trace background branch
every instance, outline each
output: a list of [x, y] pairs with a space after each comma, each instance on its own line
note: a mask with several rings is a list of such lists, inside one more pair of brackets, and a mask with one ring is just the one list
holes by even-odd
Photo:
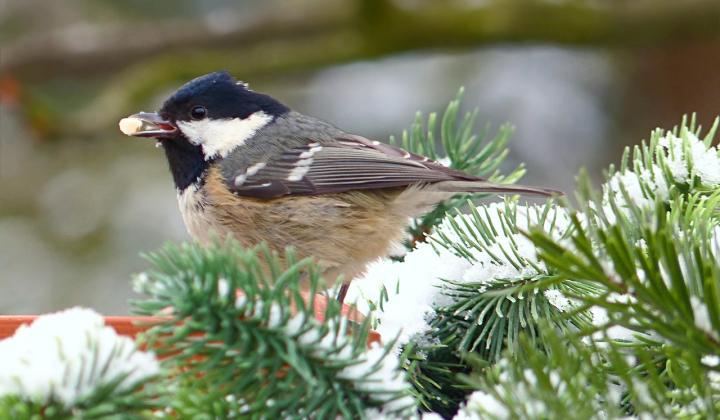
[[[494, 42], [545, 42], [558, 44], [608, 46], [619, 45], [652, 45], [673, 40], [710, 38], [717, 34], [720, 20], [720, 2], [706, 0], [675, 2], [670, 1], [598, 2], [577, 1], [555, 2], [512, 0], [478, 6], [456, 3], [421, 1], [411, 7], [400, 7], [387, 0], [371, 0], [352, 3], [338, 3], [320, 8], [312, 2], [246, 15], [211, 16], [191, 22], [174, 20], [162, 23], [147, 22], [133, 26], [111, 27], [91, 26], [75, 27], [42, 35], [32, 35], [9, 42], [3, 49], [0, 70], [26, 83], [68, 73], [74, 75], [111, 74], [101, 93], [80, 111], [43, 125], [52, 127], [52, 134], [86, 135], [113, 124], [117, 118], [148, 104], [153, 97], [164, 90], [212, 69], [225, 69], [247, 80], [407, 51], [432, 48], [459, 48]], [[106, 109], [115, 109], [117, 114], [106, 113]]]
[[146, 57], [173, 56], [178, 48], [195, 48], [209, 52], [229, 48], [244, 49], [272, 42], [316, 41], [317, 36], [331, 37], [341, 35], [350, 30], [368, 47], [353, 54], [355, 58], [369, 57], [373, 52], [389, 53], [418, 48], [437, 47], [461, 47], [493, 42], [543, 42], [577, 45], [650, 44], [671, 39], [705, 38], [717, 35], [720, 16], [720, 3], [709, 0], [676, 2], [659, 0], [626, 2], [606, 1], [601, 3], [585, 1], [548, 2], [533, 0], [496, 1], [482, 6], [425, 1], [412, 8], [400, 8], [388, 0], [364, 0], [355, 3], [340, 2], [320, 8], [306, 3], [297, 4], [289, 3], [283, 9], [263, 10], [241, 15], [232, 13], [222, 18], [216, 13], [203, 19], [142, 22], [134, 25], [77, 25], [44, 33], [35, 33], [10, 41], [4, 46], [0, 71], [21, 75], [27, 79], [40, 77], [52, 69], [53, 74], [82, 71], [120, 70], [129, 62]]

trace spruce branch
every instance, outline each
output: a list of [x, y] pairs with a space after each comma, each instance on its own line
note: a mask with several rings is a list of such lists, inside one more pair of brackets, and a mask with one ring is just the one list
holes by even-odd
[[[579, 195], [580, 208], [571, 215], [575, 229], [569, 242], [559, 243], [541, 229], [532, 229], [528, 236], [538, 248], [540, 259], [565, 280], [588, 282], [601, 290], [599, 294], [567, 293], [570, 297], [593, 307], [600, 321], [590, 329], [583, 329], [578, 332], [596, 342], [599, 332], [606, 334], [605, 345], [615, 347], [621, 344], [635, 362], [622, 366], [610, 357], [610, 368], [630, 390], [633, 382], [640, 390], [634, 398], [628, 397], [624, 404], [630, 411], [658, 416], [690, 418], [711, 418], [716, 416], [720, 405], [720, 378], [717, 367], [720, 354], [720, 271], [718, 267], [718, 236], [717, 217], [720, 201], [718, 153], [711, 140], [718, 122], [703, 139], [691, 118], [670, 132], [655, 131], [649, 144], [626, 152], [619, 172], [610, 172], [601, 195], [591, 187], [586, 177], [582, 178]], [[649, 395], [647, 387], [655, 388]]]
[[[502, 124], [493, 136], [488, 124], [477, 130], [478, 108], [460, 115], [460, 108], [465, 88], [460, 88], [454, 99], [449, 102], [438, 124], [438, 115], [434, 112], [429, 114], [426, 121], [422, 113], [418, 111], [410, 128], [403, 131], [399, 139], [391, 135], [389, 142], [413, 153], [427, 156], [452, 168], [499, 183], [512, 184], [521, 178], [525, 172], [524, 165], [520, 164], [506, 175], [500, 174], [499, 167], [510, 152], [506, 147], [513, 129], [509, 124]], [[412, 249], [417, 241], [423, 241], [425, 236], [451, 211], [465, 205], [469, 197], [477, 197], [482, 195], [460, 194], [438, 205], [435, 209], [413, 223], [409, 229], [411, 240], [407, 243], [408, 249]]]
[[[590, 327], [592, 321], [587, 306], [575, 306], [565, 295], [580, 293], [593, 295], [602, 290], [586, 282], [562, 279], [537, 258], [534, 246], [521, 232], [537, 225], [557, 242], [567, 241], [572, 235], [573, 227], [565, 209], [550, 203], [539, 206], [521, 206], [515, 200], [502, 203], [476, 207], [469, 203], [470, 213], [446, 218], [430, 237], [426, 246], [433, 246], [440, 255], [450, 253], [468, 265], [461, 277], [440, 279], [438, 299], [429, 318], [427, 331], [412, 340], [406, 349], [406, 365], [419, 399], [425, 408], [445, 413], [455, 410], [469, 390], [455, 379], [459, 373], [469, 372], [468, 357], [478, 358], [491, 365], [507, 350], [512, 355], [518, 348], [518, 338], [525, 332], [537, 349], [543, 351], [547, 348], [538, 330], [540, 323], [551, 323], [558, 332], [574, 331]], [[440, 258], [441, 263], [451, 263]], [[412, 251], [410, 261], [415, 259]]]
[[[522, 418], [547, 418], [624, 419], [631, 415], [637, 418], [708, 418], [703, 416], [718, 410], [717, 402], [690, 397], [689, 388], [684, 387], [668, 388], [665, 364], [670, 365], [669, 358], [664, 354], [661, 346], [628, 346], [609, 339], [602, 342], [581, 340], [575, 335], [560, 335], [545, 323], [540, 329], [549, 351], [545, 352], [536, 351], [526, 335], [520, 338], [518, 357], [507, 354], [493, 367], [465, 377], [465, 381], [477, 389], [460, 410], [461, 417], [497, 419]], [[697, 372], [697, 362], [683, 355], [673, 355], [672, 363]]]
[[[610, 388], [606, 376], [594, 374], [596, 370], [604, 375], [605, 371], [596, 367], [598, 360], [585, 346], [579, 345], [570, 348], [555, 335], [549, 335], [547, 341], [550, 352], [538, 352], [524, 335], [519, 343], [522, 347], [521, 355], [503, 358], [492, 368], [483, 372], [479, 372], [464, 379], [478, 390], [468, 397], [467, 402], [459, 412], [470, 418], [474, 415], [480, 418], [496, 419], [519, 418], [581, 418], [588, 419], [599, 418], [598, 414], [604, 411], [614, 410], [619, 413], [619, 392]], [[616, 404], [606, 404], [603, 398], [614, 399]]]
[[[168, 319], [147, 330], [147, 343], [167, 358], [162, 362], [174, 375], [168, 386], [178, 397], [171, 402], [172, 411], [182, 417], [211, 412], [220, 417], [237, 416], [264, 418], [275, 416], [306, 416], [323, 418], [362, 417], [367, 410], [374, 409], [389, 415], [407, 413], [414, 405], [395, 355], [390, 353], [391, 346], [366, 348], [369, 321], [353, 326], [340, 313], [340, 305], [330, 297], [321, 322], [315, 316], [315, 299], [319, 283], [318, 271], [310, 260], [297, 260], [290, 249], [285, 256], [284, 263], [264, 246], [244, 251], [235, 241], [204, 247], [196, 245], [170, 246], [148, 257], [156, 268], [136, 280], [136, 289], [149, 297], [134, 304], [138, 314], [164, 316]], [[302, 284], [309, 288], [309, 300], [303, 297]]]
[[[664, 393], [680, 387], [663, 366], [673, 363], [673, 356], [661, 351], [669, 341], [680, 349], [690, 333], [705, 338], [691, 359], [718, 354], [714, 347], [718, 303], [714, 298], [717, 280], [708, 281], [715, 269], [713, 248], [720, 180], [720, 162], [717, 149], [711, 146], [717, 122], [703, 140], [692, 118], [670, 131], [655, 130], [648, 144], [626, 151], [619, 171], [610, 170], [601, 194], [593, 190], [587, 182], [581, 183], [579, 193], [580, 211], [567, 211], [549, 202], [544, 208], [521, 207], [513, 204], [470, 207], [470, 214], [447, 218], [428, 239], [440, 253], [449, 252], [473, 265], [459, 278], [445, 278], [440, 293], [449, 299], [436, 306], [426, 334], [420, 337], [409, 358], [413, 382], [425, 407], [448, 410], [457, 402], [458, 385], [451, 386], [456, 394], [443, 393], [442, 384], [424, 375], [434, 363], [433, 354], [443, 355], [435, 369], [443, 380], [470, 368], [466, 358], [479, 357], [490, 364], [502, 356], [520, 358], [519, 336], [533, 345], [533, 353], [546, 354], [551, 350], [538, 326], [548, 324], [556, 334], [588, 336], [593, 340], [605, 333], [605, 344], [652, 348], [646, 364], [628, 365], [631, 370], [657, 376], [657, 392]], [[626, 399], [628, 411], [643, 403]], [[694, 384], [690, 389], [700, 389], [698, 384], [680, 375], [681, 380]], [[430, 343], [430, 351], [422, 349], [422, 343]], [[649, 305], [644, 304], [637, 294], [642, 294]], [[634, 358], [646, 357], [635, 350]], [[701, 301], [707, 294], [712, 301]], [[648, 412], [663, 412], [656, 407]], [[523, 217], [518, 221], [518, 207]]]
[[[692, 331], [698, 332], [698, 337], [706, 337], [705, 350], [717, 352], [717, 332], [720, 328], [717, 315], [720, 302], [716, 299], [720, 274], [716, 265], [717, 217], [720, 200], [720, 179], [714, 181], [711, 168], [703, 166], [718, 159], [718, 152], [711, 144], [717, 122], [703, 141], [698, 138], [699, 130], [691, 119], [661, 137], [661, 130], [655, 130], [649, 146], [637, 149], [630, 160], [629, 148], [625, 153], [621, 173], [638, 181], [639, 189], [628, 188], [627, 182], [614, 183], [619, 173], [610, 172], [601, 197], [593, 189], [586, 178], [582, 178], [579, 197], [580, 209], [572, 215], [576, 229], [572, 237], [572, 246], [556, 243], [544, 232], [536, 229], [529, 235], [538, 248], [542, 259], [566, 278], [587, 280], [603, 288], [604, 295], [590, 298], [592, 304], [602, 306], [614, 315], [620, 325], [638, 331], [655, 331], [665, 339], [681, 347], [687, 343], [687, 335]], [[663, 173], [654, 182], [666, 182], [667, 190], [649, 188], [648, 179], [636, 174]], [[617, 294], [630, 296], [631, 304], [617, 303]], [[704, 323], [704, 332], [697, 330]], [[648, 190], [654, 191], [652, 196], [647, 195]]]
[[[681, 124], [668, 131], [657, 129], [651, 133], [650, 140], [632, 148], [625, 148], [618, 171], [611, 165], [603, 191], [603, 206], [594, 209], [598, 211], [604, 209], [610, 210], [601, 215], [602, 219], [613, 224], [618, 217], [623, 219], [623, 215], [611, 210], [613, 205], [625, 210], [625, 215], [633, 209], [628, 206], [628, 202], [633, 202], [637, 208], [652, 207], [656, 198], [669, 205], [678, 202], [688, 205], [699, 205], [704, 208], [703, 199], [715, 192], [720, 184], [720, 160], [719, 151], [712, 145], [720, 120], [716, 119], [706, 134], [702, 136], [702, 127], [697, 126], [694, 115], [689, 118], [683, 118]], [[696, 195], [694, 199], [690, 201], [690, 195]]]
[[[573, 296], [606, 309], [613, 317], [612, 322], [635, 331], [654, 331], [665, 340], [679, 347], [685, 347], [690, 339], [702, 354], [720, 354], [720, 343], [717, 332], [720, 328], [717, 308], [720, 308], [717, 292], [720, 288], [720, 270], [717, 266], [714, 245], [717, 240], [714, 229], [694, 230], [696, 226], [706, 226], [715, 212], [695, 211], [690, 213], [691, 219], [683, 219], [676, 213], [688, 211], [676, 205], [671, 207], [668, 214], [664, 214], [665, 205], [659, 201], [653, 211], [628, 202], [626, 209], [632, 210], [629, 220], [634, 227], [629, 230], [622, 224], [607, 225], [589, 224], [583, 227], [579, 224], [572, 241], [577, 244], [589, 242], [591, 237], [596, 246], [583, 253], [576, 253], [574, 248], [550, 243], [545, 232], [533, 231], [530, 237], [540, 250], [540, 258], [564, 277], [589, 281], [605, 290], [601, 295], [591, 297], [580, 295]], [[628, 295], [627, 302], [617, 302], [617, 295]], [[625, 210], [615, 207], [617, 216], [621, 216]], [[716, 198], [705, 202], [716, 203]]]
[[501, 204], [477, 207], [471, 206], [471, 214], [448, 218], [431, 238], [432, 243], [450, 250], [473, 263], [473, 268], [467, 272], [462, 279], [445, 279], [446, 286], [442, 293], [452, 301], [435, 309], [437, 315], [430, 324], [441, 342], [450, 337], [455, 337], [455, 351], [462, 353], [471, 352], [490, 362], [497, 360], [505, 348], [514, 348], [520, 333], [526, 330], [533, 340], [538, 337], [536, 330], [538, 321], [552, 322], [560, 330], [590, 324], [589, 316], [581, 312], [565, 313], [572, 307], [561, 291], [576, 290], [593, 295], [597, 291], [590, 286], [576, 281], [561, 281], [554, 272], [538, 260], [533, 246], [520, 231], [536, 226], [560, 243], [571, 236], [573, 230], [565, 210], [550, 203], [540, 206], [521, 206], [512, 200]]

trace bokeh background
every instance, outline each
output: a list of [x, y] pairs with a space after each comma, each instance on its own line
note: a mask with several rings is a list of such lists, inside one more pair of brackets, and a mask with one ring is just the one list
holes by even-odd
[[267, 92], [304, 113], [324, 118], [347, 130], [383, 140], [409, 126], [416, 110], [440, 111], [461, 85], [466, 87], [465, 107], [479, 107], [481, 120], [496, 125], [508, 121], [516, 126], [508, 164], [525, 162], [529, 170], [524, 182], [571, 190], [581, 166], [597, 179], [609, 162], [617, 162], [623, 146], [640, 142], [655, 127], [673, 127], [684, 113], [695, 112], [706, 127], [720, 110], [720, 3], [716, 0], [305, 0], [283, 1], [253, 0], [0, 0], [0, 314], [40, 313], [74, 305], [91, 306], [107, 314], [127, 313], [131, 274], [148, 267], [140, 255], [167, 242], [187, 239], [176, 205], [174, 189], [163, 156], [150, 142], [121, 136], [116, 122], [128, 113], [156, 109], [166, 95], [189, 78], [225, 68], [257, 90]]

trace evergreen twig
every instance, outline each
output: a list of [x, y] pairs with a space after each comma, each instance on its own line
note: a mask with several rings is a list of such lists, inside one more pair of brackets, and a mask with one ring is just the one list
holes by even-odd
[[[368, 321], [358, 325], [349, 323], [340, 313], [340, 305], [329, 297], [322, 321], [316, 319], [314, 310], [319, 281], [318, 272], [310, 260], [296, 260], [291, 250], [286, 254], [287, 267], [264, 246], [245, 251], [234, 241], [205, 247], [196, 245], [170, 246], [148, 257], [156, 268], [136, 283], [137, 290], [148, 295], [146, 300], [135, 302], [136, 311], [143, 315], [166, 316], [167, 320], [152, 327], [145, 335], [148, 344], [167, 358], [162, 363], [173, 373], [167, 385], [176, 396], [171, 403], [172, 410], [183, 418], [203, 413], [221, 417], [242, 416], [252, 418], [316, 416], [320, 418], [364, 417], [366, 411], [374, 408], [386, 414], [400, 414], [412, 409], [414, 405], [394, 355], [389, 354], [390, 346], [367, 349]], [[301, 283], [308, 287], [310, 299], [303, 298]]]

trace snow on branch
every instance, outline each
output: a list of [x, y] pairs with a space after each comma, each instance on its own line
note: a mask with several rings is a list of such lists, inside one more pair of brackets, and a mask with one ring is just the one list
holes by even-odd
[[133, 391], [160, 372], [159, 364], [153, 353], [139, 350], [132, 339], [117, 334], [111, 327], [105, 326], [103, 318], [91, 309], [73, 308], [64, 311], [40, 317], [30, 325], [20, 327], [13, 337], [0, 341], [0, 398], [12, 397], [44, 406], [59, 404], [64, 410], [79, 406], [100, 394], [110, 394], [116, 396]]
[[720, 121], [716, 119], [713, 125], [703, 139], [699, 138], [700, 129], [695, 126], [694, 118], [689, 121], [684, 120], [679, 128], [669, 131], [658, 129], [652, 133], [649, 144], [644, 143], [632, 149], [626, 148], [620, 169], [616, 173], [612, 167], [610, 175], [603, 187], [603, 201], [610, 224], [616, 220], [610, 207], [614, 204], [626, 209], [630, 201], [636, 206], [641, 208], [652, 206], [656, 199], [667, 202], [690, 192], [710, 193], [720, 185], [720, 160], [718, 149], [711, 144]]
[[[374, 300], [377, 296], [377, 290], [399, 291], [387, 293], [387, 301], [377, 315], [379, 323], [378, 329], [385, 337], [400, 334], [399, 344], [406, 343], [413, 335], [425, 333], [429, 328], [428, 319], [433, 317], [436, 308], [450, 306], [462, 299], [458, 294], [458, 289], [470, 288], [475, 295], [481, 294], [499, 283], [517, 285], [551, 276], [544, 263], [538, 259], [535, 247], [521, 232], [539, 224], [559, 240], [571, 234], [570, 219], [563, 208], [555, 206], [526, 206], [511, 202], [505, 202], [476, 207], [471, 204], [471, 214], [459, 214], [445, 219], [428, 238], [426, 243], [419, 244], [416, 249], [408, 253], [402, 262], [384, 260], [371, 265], [366, 275], [352, 285], [348, 299], [357, 298]], [[558, 310], [565, 309], [567, 303], [550, 292], [547, 297]]]

